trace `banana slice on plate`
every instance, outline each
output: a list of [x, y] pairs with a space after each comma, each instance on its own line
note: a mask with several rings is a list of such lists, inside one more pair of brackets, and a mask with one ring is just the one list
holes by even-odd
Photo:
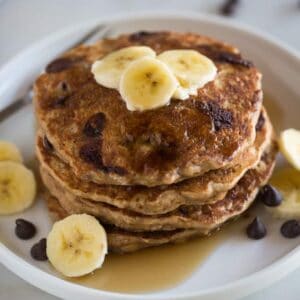
[[9, 161], [1, 161], [0, 164], [0, 215], [7, 215], [20, 212], [31, 206], [35, 198], [36, 192], [36, 184], [34, 176], [32, 171], [28, 169], [24, 166], [18, 163]]
[[281, 205], [274, 207], [267, 207], [267, 210], [273, 214], [276, 217], [284, 219], [295, 219], [293, 218], [300, 219], [300, 172], [293, 168], [285, 168], [275, 172], [270, 182], [273, 186], [277, 188], [282, 195], [283, 199]]
[[188, 99], [190, 95], [196, 95], [198, 89], [202, 87], [207, 83], [215, 79], [217, 73], [217, 69], [213, 62], [207, 57], [194, 50], [183, 50], [171, 50], [163, 52], [157, 56], [157, 58], [167, 64], [174, 74], [178, 81], [180, 85], [176, 90], [173, 96], [174, 98], [182, 100]]
[[126, 103], [128, 110], [134, 111], [135, 110], [145, 110], [157, 108], [168, 104], [178, 85], [178, 83], [171, 71], [164, 63], [154, 58], [145, 57], [147, 58], [142, 58], [133, 62], [127, 67], [122, 75], [120, 85], [120, 92], [122, 97]]
[[17, 162], [22, 163], [23, 159], [20, 152], [16, 146], [12, 143], [5, 141], [0, 141], [0, 161], [13, 161]]
[[106, 232], [97, 219], [89, 215], [83, 214], [78, 215], [72, 215], [62, 220], [55, 223], [47, 238], [47, 255], [50, 262], [59, 272], [68, 277], [76, 277], [85, 275], [101, 267], [107, 253], [107, 241]]
[[133, 61], [143, 57], [150, 57], [155, 58], [156, 54], [150, 47], [144, 46], [131, 46], [113, 52], [105, 56], [104, 58], [93, 63], [91, 70], [97, 83], [106, 87], [109, 88], [119, 89], [120, 79], [123, 72], [129, 64]]
[[281, 132], [279, 140], [279, 144], [280, 150], [285, 157], [288, 161], [290, 163], [297, 169], [300, 170], [300, 131], [295, 129], [290, 128], [292, 129], [283, 130], [285, 131]]

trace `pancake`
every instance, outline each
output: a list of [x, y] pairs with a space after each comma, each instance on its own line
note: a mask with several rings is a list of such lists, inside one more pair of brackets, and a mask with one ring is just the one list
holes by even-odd
[[210, 203], [223, 199], [227, 191], [233, 187], [244, 174], [249, 169], [255, 166], [258, 162], [264, 150], [270, 142], [272, 133], [272, 126], [264, 109], [261, 117], [264, 121], [257, 132], [255, 143], [240, 156], [239, 163], [230, 168], [214, 170], [208, 172], [201, 176], [186, 180], [173, 185], [147, 188], [142, 186], [134, 186], [130, 187], [110, 185], [100, 185], [90, 182], [85, 182], [77, 178], [73, 173], [69, 166], [66, 164], [55, 155], [54, 149], [45, 148], [42, 134], [40, 134], [37, 140], [37, 155], [42, 167], [43, 172], [51, 176], [58, 186], [63, 189], [65, 194], [70, 194], [68, 198], [77, 197], [110, 204], [119, 208], [126, 209], [148, 215], [166, 213], [175, 209], [181, 205], [186, 205]]
[[[78, 47], [68, 52], [47, 67], [46, 72], [37, 79], [34, 86], [34, 100], [37, 119], [40, 126], [62, 160], [69, 164], [77, 177], [84, 181], [90, 181], [100, 184], [155, 186], [165, 184], [170, 184], [201, 175], [210, 170], [228, 167], [234, 158], [251, 146], [255, 139], [255, 128], [262, 106], [261, 75], [251, 62], [244, 59], [236, 48], [206, 37], [190, 33], [157, 32], [152, 34], [143, 32], [100, 41], [94, 45]], [[216, 79], [198, 90], [198, 94], [185, 101], [172, 100], [170, 105], [153, 110], [139, 112], [128, 111], [118, 91], [106, 88], [96, 83], [90, 70], [91, 63], [114, 50], [131, 45], [146, 45], [152, 47], [157, 53], [172, 49], [194, 49], [211, 58], [216, 64], [218, 71]], [[89, 127], [92, 122], [99, 124], [98, 135], [92, 137], [87, 134], [85, 128]]]
[[[102, 224], [106, 230], [108, 241], [108, 247], [110, 252], [123, 253], [133, 252], [144, 248], [161, 245], [169, 243], [176, 243], [183, 242], [193, 237], [205, 235], [197, 230], [179, 230], [167, 231], [145, 232], [132, 232], [113, 226], [106, 224]], [[54, 222], [63, 219], [69, 215], [62, 207], [56, 198], [48, 193], [45, 193], [44, 197], [47, 203], [49, 213]]]
[[84, 199], [73, 197], [62, 188], [56, 184], [52, 177], [41, 169], [41, 174], [45, 185], [49, 190], [51, 194], [57, 198], [63, 208], [70, 214], [86, 213], [95, 216], [105, 223], [113, 224], [121, 228], [132, 231], [155, 231], [181, 229], [195, 229], [199, 230], [203, 233], [207, 234], [212, 230], [218, 227], [229, 219], [243, 213], [253, 201], [260, 187], [266, 183], [271, 175], [275, 162], [275, 158], [277, 151], [277, 145], [273, 141], [264, 153], [260, 161], [255, 168], [248, 170], [236, 185], [226, 194], [225, 198], [212, 204], [196, 205], [184, 205], [173, 211], [166, 214], [156, 215], [144, 215], [127, 210], [118, 208], [107, 204], [94, 202]]

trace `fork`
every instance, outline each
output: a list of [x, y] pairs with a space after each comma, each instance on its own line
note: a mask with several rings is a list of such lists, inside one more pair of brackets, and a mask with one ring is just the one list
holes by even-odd
[[[76, 42], [69, 46], [64, 49], [61, 53], [62, 55], [62, 53], [82, 44], [89, 44], [94, 42], [101, 38], [103, 38], [107, 37], [111, 34], [112, 30], [112, 29], [105, 25], [101, 24], [96, 26], [95, 26], [87, 33], [83, 36], [79, 38]], [[32, 101], [32, 90], [33, 88], [31, 84], [26, 90], [23, 96], [20, 98], [14, 101], [6, 107], [1, 111], [0, 112], [0, 122], [2, 122], [18, 111], [25, 106], [31, 103]]]

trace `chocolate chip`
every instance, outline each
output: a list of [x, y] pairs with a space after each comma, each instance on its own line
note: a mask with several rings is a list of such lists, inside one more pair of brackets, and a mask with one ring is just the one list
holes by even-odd
[[64, 81], [63, 81], [59, 83], [58, 88], [60, 91], [65, 92], [69, 91], [69, 85]]
[[17, 219], [16, 222], [15, 233], [18, 238], [25, 240], [32, 238], [36, 233], [36, 227], [30, 222], [23, 219]]
[[295, 238], [299, 236], [300, 236], [300, 225], [298, 221], [294, 220], [288, 220], [290, 221], [286, 221], [281, 227], [280, 230], [282, 235], [287, 238]]
[[216, 60], [223, 62], [231, 63], [232, 64], [241, 65], [248, 68], [253, 66], [253, 64], [251, 61], [244, 59], [239, 55], [227, 52], [220, 52], [218, 56], [217, 55]]
[[116, 166], [105, 166], [102, 159], [101, 152], [101, 141], [97, 141], [86, 144], [82, 146], [79, 152], [79, 156], [86, 162], [90, 164], [92, 164], [97, 168], [101, 170], [106, 173], [115, 173], [119, 175], [124, 175], [128, 172], [126, 170], [120, 167]]
[[256, 240], [261, 239], [266, 236], [267, 231], [265, 226], [258, 217], [255, 217], [253, 221], [248, 225], [246, 231], [249, 238], [254, 239]]
[[218, 55], [217, 59], [218, 61], [225, 62], [235, 65], [241, 65], [244, 67], [249, 68], [253, 66], [253, 64], [252, 62], [248, 60], [243, 58], [239, 55], [227, 52], [222, 52]]
[[43, 139], [43, 144], [44, 148], [48, 151], [52, 151], [54, 148], [50, 141], [48, 140], [47, 136], [44, 136]]
[[239, 3], [239, 0], [226, 0], [222, 6], [220, 10], [220, 12], [222, 15], [229, 16], [233, 15], [235, 13]]
[[104, 167], [101, 155], [100, 153], [101, 147], [100, 141], [96, 141], [98, 142], [90, 143], [86, 144], [82, 146], [79, 152], [80, 157], [86, 162], [92, 164], [97, 167], [99, 168], [103, 168]]
[[55, 73], [60, 72], [71, 67], [74, 62], [74, 60], [70, 58], [58, 58], [48, 64], [45, 69], [46, 72], [49, 73]]
[[278, 191], [277, 189], [270, 185], [265, 185], [264, 188], [263, 186], [257, 196], [257, 200], [262, 202], [267, 206], [273, 207], [278, 206], [281, 204], [282, 200], [282, 196]]
[[46, 251], [46, 239], [44, 238], [37, 243], [32, 246], [31, 251], [31, 255], [33, 259], [40, 261], [44, 261], [48, 259]]
[[[197, 210], [199, 210], [199, 206], [197, 205], [183, 205], [179, 207], [179, 209], [180, 213], [184, 216], [188, 216], [193, 213]], [[202, 206], [201, 208], [202, 210], [207, 208], [207, 206]]]
[[65, 95], [58, 97], [58, 98], [51, 102], [50, 107], [53, 108], [60, 108], [64, 106], [69, 96], [70, 95]]
[[143, 40], [143, 39], [153, 35], [157, 34], [156, 32], [142, 31], [137, 31], [139, 32], [132, 33], [129, 37], [130, 41], [137, 42]]
[[209, 45], [205, 44], [202, 44], [197, 46], [198, 51], [206, 56], [207, 56], [214, 61], [219, 62], [223, 62], [232, 64], [236, 65], [240, 65], [244, 67], [249, 68], [253, 66], [252, 62], [243, 58], [240, 54], [234, 53], [229, 52], [224, 49], [220, 48], [218, 45], [210, 44]]
[[95, 137], [101, 135], [102, 132], [104, 128], [105, 122], [105, 115], [101, 112], [99, 113], [98, 113], [89, 118], [89, 119], [85, 125], [83, 131], [85, 135], [91, 137]]
[[265, 122], [265, 119], [262, 113], [261, 113], [259, 117], [258, 121], [256, 125], [256, 131], [260, 131], [263, 127]]
[[215, 102], [211, 101], [206, 103], [202, 102], [196, 102], [196, 106], [204, 113], [208, 115], [212, 120], [214, 127], [215, 131], [218, 131], [224, 128], [229, 128], [232, 126], [233, 120], [233, 116], [231, 111], [223, 109]]

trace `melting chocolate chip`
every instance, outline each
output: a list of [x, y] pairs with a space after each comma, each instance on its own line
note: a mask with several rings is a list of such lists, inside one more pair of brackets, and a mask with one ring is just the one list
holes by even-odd
[[98, 141], [86, 144], [82, 146], [79, 152], [79, 156], [86, 162], [90, 164], [92, 164], [97, 168], [101, 170], [106, 173], [114, 173], [120, 175], [124, 175], [128, 172], [126, 170], [120, 167], [116, 166], [108, 166], [104, 165], [100, 151], [101, 151], [101, 143], [98, 139]]
[[63, 58], [58, 58], [48, 64], [45, 69], [46, 73], [55, 73], [60, 72], [69, 68], [74, 64], [75, 60], [70, 58], [64, 57], [66, 58], [62, 57]]
[[86, 162], [92, 164], [98, 168], [102, 168], [104, 167], [102, 159], [100, 152], [100, 146], [101, 148], [100, 141], [97, 142], [93, 143], [89, 143], [82, 146], [79, 152], [80, 157]]
[[131, 40], [129, 41], [137, 42], [143, 40], [143, 39], [154, 35], [158, 33], [146, 31], [137, 31], [139, 32], [132, 33], [129, 38]]
[[295, 238], [299, 236], [300, 236], [300, 225], [298, 221], [294, 220], [290, 220], [283, 223], [283, 224], [280, 229], [282, 235], [287, 238]]
[[240, 1], [238, 0], [226, 0], [222, 6], [220, 10], [220, 12], [222, 15], [229, 16], [233, 15], [236, 11], [237, 8]]
[[262, 202], [267, 206], [273, 207], [278, 206], [281, 204], [282, 200], [282, 196], [278, 191], [277, 189], [270, 185], [265, 185], [264, 188], [263, 186], [257, 196], [257, 200]]
[[[183, 205], [179, 207], [179, 210], [182, 215], [187, 216], [188, 216], [197, 210], [199, 210], [199, 206], [197, 205]], [[207, 208], [207, 206], [202, 206], [201, 208], [203, 211], [204, 207]]]
[[232, 64], [241, 65], [248, 68], [253, 66], [253, 64], [251, 61], [244, 59], [239, 55], [231, 53], [225, 52], [220, 52], [218, 56], [217, 55], [216, 60], [223, 62], [231, 63]]
[[69, 91], [69, 85], [64, 81], [63, 81], [59, 83], [58, 87], [62, 92], [66, 92]]
[[43, 139], [43, 144], [44, 148], [48, 151], [52, 151], [54, 148], [50, 141], [48, 140], [47, 136], [44, 136]]
[[215, 102], [210, 101], [212, 102], [210, 102], [205, 103], [201, 102], [196, 102], [197, 107], [204, 113], [208, 115], [211, 118], [214, 125], [214, 130], [218, 131], [224, 128], [229, 128], [232, 126], [233, 120], [233, 116], [231, 111], [223, 109]]
[[254, 239], [256, 240], [261, 239], [266, 236], [267, 232], [265, 225], [263, 224], [259, 218], [260, 217], [255, 217], [253, 221], [248, 225], [246, 231], [249, 238]]
[[262, 113], [261, 113], [259, 117], [258, 121], [256, 125], [256, 131], [260, 131], [263, 127], [265, 122], [265, 119]]
[[214, 61], [219, 62], [223, 62], [242, 66], [248, 68], [253, 66], [252, 62], [243, 58], [240, 54], [237, 54], [229, 52], [224, 49], [220, 48], [220, 46], [212, 44], [208, 45], [206, 44], [202, 44], [197, 46], [198, 51], [206, 56], [207, 56]]
[[44, 261], [48, 259], [46, 252], [46, 239], [44, 238], [37, 243], [32, 246], [31, 251], [31, 255], [33, 259], [40, 261]]
[[36, 233], [36, 227], [30, 222], [23, 219], [17, 219], [16, 222], [15, 233], [18, 238], [25, 240], [32, 238]]
[[105, 122], [105, 115], [101, 112], [99, 113], [98, 113], [89, 118], [89, 119], [85, 125], [83, 131], [85, 135], [91, 137], [95, 137], [101, 135], [102, 132], [104, 128]]

